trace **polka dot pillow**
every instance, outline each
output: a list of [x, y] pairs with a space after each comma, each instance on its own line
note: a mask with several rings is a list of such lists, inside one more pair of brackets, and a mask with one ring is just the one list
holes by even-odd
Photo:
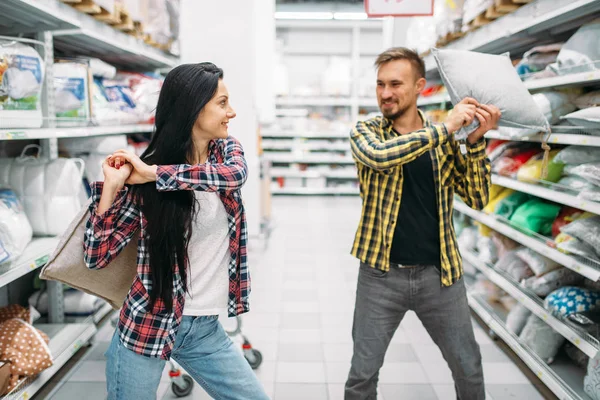
[[8, 391], [10, 391], [17, 386], [21, 379], [31, 376], [35, 376], [53, 365], [52, 357], [48, 346], [49, 340], [48, 336], [24, 321], [19, 319], [12, 319], [0, 324], [0, 359], [8, 361], [11, 363], [10, 380]]
[[545, 300], [545, 308], [555, 314], [563, 316], [567, 316], [571, 314], [590, 311], [594, 310], [600, 306], [600, 293], [585, 288], [575, 287], [563, 287], [549, 294]]

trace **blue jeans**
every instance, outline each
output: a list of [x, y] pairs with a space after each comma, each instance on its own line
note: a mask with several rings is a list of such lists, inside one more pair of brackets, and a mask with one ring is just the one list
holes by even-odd
[[[215, 399], [240, 400], [269, 400], [260, 382], [244, 357], [234, 346], [219, 322], [217, 316], [199, 317], [184, 316], [180, 325], [171, 357], [189, 373], [195, 381], [199, 383], [209, 395]], [[143, 356], [133, 352], [122, 345], [116, 331], [106, 355], [107, 360], [106, 369], [108, 400], [143, 400], [156, 399], [157, 391], [166, 362], [165, 360]]]

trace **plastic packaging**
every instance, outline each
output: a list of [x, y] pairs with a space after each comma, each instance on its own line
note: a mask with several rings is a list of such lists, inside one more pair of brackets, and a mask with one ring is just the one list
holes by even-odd
[[600, 47], [597, 42], [600, 31], [600, 20], [596, 20], [579, 28], [569, 39], [563, 46], [557, 57], [557, 62], [554, 70], [560, 75], [596, 70], [594, 62], [600, 59]]
[[[523, 165], [519, 169], [517, 173], [517, 180], [527, 182], [535, 182], [542, 179], [543, 159], [544, 155], [542, 153], [534, 156]], [[564, 166], [564, 163], [557, 162], [554, 160], [559, 150], [554, 150], [550, 152], [549, 159], [547, 166], [547, 175], [544, 179], [544, 181], [551, 182], [556, 182], [560, 180]]]
[[494, 212], [495, 214], [507, 219], [510, 219], [516, 210], [523, 204], [532, 199], [531, 195], [521, 192], [513, 192], [513, 193], [499, 201], [496, 204]]
[[552, 225], [552, 236], [555, 237], [560, 234], [560, 228], [570, 223], [583, 216], [584, 211], [572, 207], [564, 206], [561, 210], [558, 216]]
[[0, 40], [0, 128], [40, 128], [43, 123], [42, 115], [41, 94], [44, 77], [44, 65], [42, 59], [36, 50], [31, 47], [16, 41]]
[[5, 262], [12, 261], [19, 257], [32, 238], [32, 228], [21, 203], [14, 191], [4, 188], [0, 188], [0, 264]]
[[87, 123], [90, 117], [89, 74], [88, 68], [85, 64], [70, 62], [59, 62], [54, 64], [54, 81], [56, 112], [57, 122], [59, 126], [81, 125]]
[[552, 224], [560, 212], [561, 207], [557, 204], [553, 204], [536, 199], [532, 199], [520, 206], [510, 218], [511, 223], [528, 231], [535, 232], [545, 236], [550, 236], [552, 232]]
[[552, 271], [541, 276], [528, 278], [521, 282], [522, 286], [531, 290], [537, 295], [543, 298], [555, 290], [564, 286], [577, 284], [583, 280], [583, 276], [572, 270], [563, 267]]
[[506, 253], [502, 256], [494, 266], [495, 269], [506, 272], [509, 275], [517, 282], [534, 275], [534, 273], [524, 261], [516, 255], [517, 250], [513, 250]]
[[541, 255], [533, 250], [528, 248], [517, 249], [515, 254], [518, 257], [528, 265], [534, 273], [538, 277], [555, 270], [561, 268], [561, 265], [552, 260]]
[[498, 259], [497, 250], [495, 245], [491, 237], [486, 237], [484, 236], [479, 238], [477, 242], [478, 258], [481, 261], [487, 264], [494, 264]]
[[520, 337], [521, 341], [543, 360], [549, 364], [553, 362], [554, 358], [565, 341], [566, 339], [547, 324], [535, 315], [531, 315], [528, 320], [519, 337]]
[[571, 174], [583, 177], [584, 178], [596, 186], [600, 186], [600, 162], [593, 163], [583, 164], [574, 168], [570, 172]]
[[588, 108], [593, 107], [600, 106], [600, 89], [580, 96], [574, 101], [575, 105], [580, 109]]
[[587, 258], [594, 260], [600, 261], [600, 259], [596, 253], [594, 248], [590, 245], [578, 239], [562, 233], [555, 238], [555, 242], [558, 250], [564, 253], [568, 254], [572, 254]]
[[506, 325], [507, 329], [513, 333], [518, 336], [522, 331], [526, 324], [528, 319], [532, 314], [530, 310], [520, 303], [519, 303], [507, 314]]
[[600, 257], [600, 216], [596, 216], [594, 217], [578, 219], [569, 224], [565, 225], [560, 228], [561, 232], [578, 239], [590, 245]]

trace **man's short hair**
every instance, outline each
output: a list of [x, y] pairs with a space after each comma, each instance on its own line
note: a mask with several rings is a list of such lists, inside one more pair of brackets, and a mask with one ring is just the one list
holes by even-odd
[[425, 78], [425, 64], [423, 60], [416, 51], [407, 48], [401, 47], [395, 47], [387, 50], [381, 53], [377, 58], [374, 64], [378, 69], [384, 64], [396, 60], [408, 60], [412, 65], [417, 75], [417, 79]]

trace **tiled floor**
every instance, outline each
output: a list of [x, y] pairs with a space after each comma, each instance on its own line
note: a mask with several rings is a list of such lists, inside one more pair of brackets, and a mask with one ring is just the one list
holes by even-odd
[[[273, 202], [274, 231], [264, 249], [255, 242], [250, 255], [252, 278], [251, 312], [243, 318], [244, 332], [264, 357], [263, 365], [256, 371], [268, 394], [277, 400], [341, 400], [352, 352], [351, 331], [358, 263], [349, 253], [360, 210], [359, 198], [301, 198], [275, 198]], [[379, 399], [424, 399], [450, 400], [456, 398], [450, 373], [443, 358], [414, 313], [409, 313], [394, 337], [380, 375]], [[479, 326], [475, 325], [476, 335], [482, 351], [489, 400], [524, 399], [534, 400], [543, 398], [527, 378], [491, 340]], [[82, 399], [81, 393], [86, 393], [85, 400], [100, 400], [106, 397], [103, 354], [113, 330], [108, 324], [97, 334], [95, 345], [64, 384], [59, 387], [51, 399], [58, 400]], [[166, 374], [159, 388], [159, 399], [174, 399]], [[197, 386], [190, 399], [211, 399]]]

